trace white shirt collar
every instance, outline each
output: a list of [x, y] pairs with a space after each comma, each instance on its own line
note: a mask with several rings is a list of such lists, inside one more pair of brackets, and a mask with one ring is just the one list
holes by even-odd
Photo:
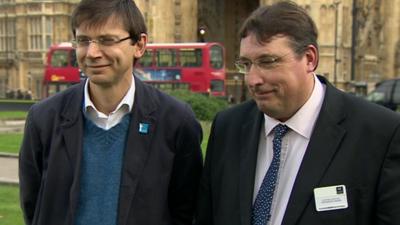
[[[84, 106], [83, 110], [85, 114], [86, 115], [90, 117], [95, 116], [93, 115], [89, 115], [93, 113], [98, 117], [102, 117], [104, 118], [108, 116], [97, 110], [97, 109], [91, 100], [90, 97], [88, 88], [89, 84], [89, 77], [86, 81], [84, 89]], [[132, 79], [131, 86], [126, 94], [113, 112], [109, 113], [112, 114], [127, 107], [126, 113], [130, 112], [132, 110], [134, 102], [135, 88], [135, 81], [133, 77]]]
[[[292, 130], [304, 137], [310, 139], [313, 129], [315, 123], [319, 114], [323, 101], [326, 87], [319, 80], [314, 73], [314, 87], [313, 91], [311, 95], [304, 105], [290, 118], [282, 124], [285, 124]], [[265, 123], [265, 135], [267, 136], [278, 123], [283, 123], [279, 121], [265, 114], [264, 113]]]

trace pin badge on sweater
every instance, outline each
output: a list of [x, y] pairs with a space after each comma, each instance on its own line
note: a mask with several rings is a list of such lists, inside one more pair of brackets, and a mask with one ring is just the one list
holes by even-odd
[[143, 134], [147, 134], [149, 132], [149, 128], [151, 126], [147, 123], [139, 123], [139, 133]]

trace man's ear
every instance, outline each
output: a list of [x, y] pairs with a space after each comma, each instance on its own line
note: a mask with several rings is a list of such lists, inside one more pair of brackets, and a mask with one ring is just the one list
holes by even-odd
[[136, 45], [136, 49], [134, 54], [134, 58], [138, 58], [142, 57], [145, 52], [147, 41], [147, 35], [143, 33], [140, 35], [140, 39], [137, 41]]
[[306, 49], [305, 54], [307, 62], [307, 72], [314, 72], [317, 68], [319, 60], [318, 49], [313, 45], [308, 45], [307, 47], [307, 51]]

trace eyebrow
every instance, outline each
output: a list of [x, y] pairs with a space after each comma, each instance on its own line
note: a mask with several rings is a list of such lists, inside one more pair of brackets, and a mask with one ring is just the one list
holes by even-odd
[[76, 35], [76, 38], [88, 38], [88, 36], [86, 35]]
[[[108, 34], [104, 34], [100, 35], [93, 38], [97, 38], [112, 37], [118, 37], [118, 35]], [[76, 35], [76, 38], [92, 38], [87, 35], [81, 34], [83, 35]]]
[[[253, 60], [256, 60], [269, 57], [272, 58], [277, 58], [282, 57], [276, 54], [262, 54], [260, 55]], [[239, 60], [250, 61], [252, 60], [248, 58], [243, 56], [241, 56], [237, 59]]]

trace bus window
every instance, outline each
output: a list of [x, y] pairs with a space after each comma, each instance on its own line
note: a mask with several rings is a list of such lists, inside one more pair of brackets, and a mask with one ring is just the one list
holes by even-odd
[[180, 49], [180, 65], [184, 67], [200, 67], [202, 64], [202, 51], [201, 49], [187, 48], [182, 48], [184, 49]]
[[151, 49], [146, 49], [146, 50], [144, 54], [140, 59], [139, 62], [141, 66], [146, 67], [151, 67], [153, 63], [152, 64], [153, 58], [153, 50]]
[[71, 50], [71, 55], [69, 56], [71, 56], [70, 60], [72, 68], [73, 67], [78, 67], [77, 61], [76, 54], [75, 50]]
[[157, 66], [162, 67], [175, 67], [176, 65], [176, 51], [173, 49], [158, 49], [157, 52], [156, 58]]
[[68, 65], [68, 60], [67, 62], [68, 56], [68, 51], [64, 50], [55, 50], [52, 55], [51, 62], [51, 66], [56, 67], [67, 67]]
[[224, 85], [224, 81], [222, 80], [211, 80], [210, 85], [210, 91], [213, 92], [223, 92], [225, 88]]
[[212, 68], [217, 69], [221, 69], [223, 66], [223, 50], [221, 46], [215, 45], [210, 48], [210, 64]]

